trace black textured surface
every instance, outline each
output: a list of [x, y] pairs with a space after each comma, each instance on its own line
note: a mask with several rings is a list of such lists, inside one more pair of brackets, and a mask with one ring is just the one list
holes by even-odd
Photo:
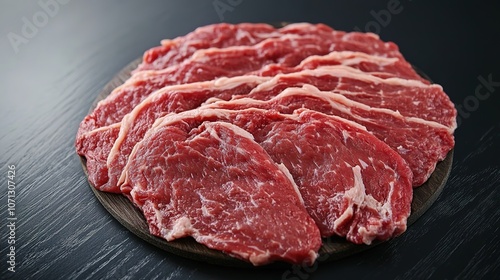
[[[60, 0], [59, 9], [19, 44], [17, 53], [9, 39], [14, 33], [23, 37], [24, 16], [30, 22], [44, 11], [38, 1], [5, 1], [0, 2], [0, 184], [0, 279], [185, 279], [343, 279], [347, 278], [366, 279], [453, 279], [494, 279], [500, 272], [500, 242], [498, 238], [500, 223], [500, 165], [499, 154], [500, 130], [500, 57], [498, 4], [491, 1], [460, 2], [452, 1], [400, 1], [396, 12], [386, 22], [374, 24], [376, 15], [397, 1], [347, 1], [341, 3], [328, 3], [321, 1], [256, 1], [244, 0], [188, 1], [136, 1]], [[454, 165], [445, 189], [432, 207], [401, 237], [351, 257], [306, 269], [247, 269], [223, 268], [174, 256], [147, 244], [118, 223], [97, 201], [88, 186], [78, 158], [74, 152], [73, 141], [79, 123], [105, 84], [124, 66], [163, 39], [185, 34], [199, 26], [221, 21], [213, 4], [231, 3], [236, 5], [220, 15], [225, 22], [260, 22], [299, 21], [322, 22], [341, 30], [365, 29], [368, 25], [385, 40], [396, 42], [407, 59], [417, 65], [437, 83], [441, 84], [461, 111], [460, 124], [456, 134]], [[16, 273], [7, 272], [8, 235], [7, 220], [7, 171], [10, 164], [16, 165]]]

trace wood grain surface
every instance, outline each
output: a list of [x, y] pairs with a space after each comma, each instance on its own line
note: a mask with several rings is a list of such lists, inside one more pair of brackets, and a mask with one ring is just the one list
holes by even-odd
[[[100, 202], [114, 218], [129, 230], [147, 242], [168, 252], [192, 259], [225, 266], [250, 266], [250, 264], [219, 251], [214, 250], [198, 243], [192, 238], [182, 238], [170, 242], [150, 234], [145, 218], [142, 214], [128, 199], [121, 195], [98, 191], [89, 183], [90, 187]], [[452, 167], [453, 151], [451, 151], [443, 161], [438, 163], [435, 170], [427, 182], [414, 190], [411, 215], [408, 219], [408, 227], [412, 224], [435, 202], [445, 185]], [[323, 245], [318, 252], [325, 257], [321, 258], [322, 262], [337, 260], [371, 248], [382, 242], [376, 241], [370, 245], [357, 245], [338, 237], [323, 238]], [[138, 58], [122, 69], [104, 88], [92, 104], [89, 113], [93, 111], [99, 101], [104, 99], [117, 87], [125, 82], [130, 76], [131, 71], [135, 69], [143, 59]], [[85, 158], [81, 157], [82, 166], [86, 175], [88, 175], [85, 163]], [[416, 71], [423, 77], [431, 81], [427, 75], [415, 67]], [[286, 25], [285, 22], [278, 25]], [[276, 266], [280, 264], [272, 264]]]

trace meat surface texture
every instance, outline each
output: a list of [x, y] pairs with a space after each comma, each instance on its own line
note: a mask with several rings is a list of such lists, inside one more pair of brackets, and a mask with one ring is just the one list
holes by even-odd
[[115, 90], [104, 100], [100, 102], [95, 110], [84, 119], [80, 126], [78, 133], [80, 135], [88, 131], [120, 121], [136, 105], [152, 92], [167, 85], [187, 83], [210, 80], [222, 77], [229, 77], [241, 75], [258, 70], [267, 65], [276, 64], [286, 67], [294, 67], [304, 59], [313, 55], [324, 55], [334, 51], [351, 51], [396, 58], [403, 64], [411, 68], [401, 55], [398, 48], [395, 44], [381, 41], [376, 34], [355, 33], [347, 33], [330, 29], [323, 25], [314, 26], [309, 24], [296, 24], [295, 29], [303, 28], [309, 31], [302, 34], [298, 32], [291, 32], [277, 38], [269, 38], [255, 45], [249, 46], [234, 46], [221, 49], [217, 48], [202, 49], [194, 52], [192, 56], [179, 63], [158, 71], [140, 71], [131, 77], [126, 83]]
[[[117, 138], [108, 137], [108, 130], [115, 130], [116, 125], [112, 125], [98, 129], [96, 133], [87, 133], [80, 143], [84, 146], [93, 146], [97, 143], [101, 143], [102, 150], [98, 152], [104, 155], [100, 157], [93, 156], [87, 163], [97, 174], [92, 177], [95, 187], [101, 190], [111, 192], [119, 192], [119, 180], [130, 153], [135, 144], [141, 139], [156, 119], [169, 113], [176, 113], [196, 108], [208, 99], [215, 97], [226, 100], [231, 99], [233, 95], [247, 94], [255, 87], [269, 78], [253, 76], [243, 76], [231, 78], [223, 78], [213, 81], [194, 83], [182, 85], [169, 86], [157, 91], [135, 107], [133, 111], [124, 117], [121, 123], [117, 124], [119, 128], [119, 133], [113, 133]], [[81, 149], [82, 154], [88, 151]]]
[[[305, 85], [301, 88], [288, 88], [272, 98], [266, 93], [266, 97], [271, 98], [266, 101], [259, 101], [247, 97], [227, 102], [216, 102], [210, 105], [209, 108], [238, 109], [253, 108], [270, 109], [285, 113], [292, 113], [295, 109], [306, 108], [331, 115], [339, 116], [362, 125], [375, 136], [386, 143], [402, 157], [409, 165], [413, 174], [413, 186], [420, 186], [429, 178], [437, 163], [445, 158], [447, 154], [454, 146], [454, 140], [449, 128], [437, 123], [417, 118], [406, 117], [395, 111], [371, 107], [349, 99], [343, 95], [331, 92], [323, 92], [311, 85]], [[261, 95], [255, 90], [256, 95]]]
[[263, 265], [276, 261], [311, 265], [316, 261], [323, 237], [340, 236], [355, 244], [367, 244], [396, 237], [406, 230], [414, 189], [426, 182], [439, 162], [453, 149], [457, 111], [442, 87], [421, 77], [400, 52], [396, 44], [382, 41], [377, 34], [339, 31], [322, 24], [297, 23], [278, 28], [265, 24], [231, 24], [221, 23], [201, 27], [184, 36], [165, 40], [144, 53], [142, 63], [131, 73], [131, 77], [102, 100], [80, 123], [75, 140], [76, 153], [84, 158], [90, 184], [98, 190], [125, 195], [145, 216], [151, 233], [168, 241], [191, 236], [199, 243], [256, 265]]
[[[214, 122], [191, 126], [178, 122], [166, 127], [161, 128], [138, 145], [129, 166], [135, 172], [129, 172], [128, 182], [134, 186], [131, 192], [135, 204], [141, 208], [148, 222], [151, 233], [171, 240], [191, 235], [197, 241], [210, 247], [249, 261], [255, 265], [260, 265], [279, 260], [297, 263], [312, 264], [317, 256], [317, 251], [321, 245], [320, 234], [313, 220], [308, 216], [294, 182], [285, 168], [276, 164], [249, 133], [231, 124]], [[273, 211], [278, 207], [286, 211]]]
[[[184, 86], [168, 86], [158, 91], [135, 107], [130, 116], [124, 117], [122, 131], [118, 140], [109, 138], [104, 130], [92, 134], [92, 138], [85, 136], [79, 141], [81, 146], [95, 145], [95, 143], [107, 141], [101, 145], [105, 147], [113, 146], [112, 151], [101, 149], [102, 153], [109, 154], [107, 161], [101, 160], [106, 157], [93, 157], [88, 163], [102, 178], [97, 175], [92, 176], [94, 186], [103, 191], [119, 192], [119, 184], [118, 179], [122, 169], [133, 146], [137, 141], [141, 139], [145, 132], [157, 118], [172, 112], [179, 112], [197, 107], [208, 98], [215, 97], [219, 99], [228, 100], [234, 95], [246, 96], [249, 92], [254, 96], [258, 93], [250, 91], [259, 84], [279, 86], [280, 79], [291, 79], [295, 82], [300, 82], [301, 71], [305, 69], [312, 70], [316, 67], [321, 68], [331, 65], [342, 65], [366, 71], [373, 71], [377, 74], [383, 73], [385, 77], [393, 77], [407, 73], [410, 77], [413, 69], [404, 68], [398, 58], [385, 58], [357, 52], [343, 51], [339, 52], [333, 52], [324, 56], [310, 56], [295, 67], [285, 67], [281, 65], [274, 64], [259, 70], [257, 74], [269, 75], [281, 72], [286, 73], [269, 81], [271, 77], [261, 78], [250, 75], [199, 83], [191, 83]], [[269, 92], [264, 92], [265, 96], [278, 92], [276, 90]], [[314, 75], [315, 72], [305, 71], [306, 75]], [[81, 149], [80, 154], [85, 155], [85, 150]], [[233, 88], [224, 87], [225, 83]], [[109, 129], [114, 129], [114, 126], [109, 126]], [[322, 87], [332, 86], [327, 84]], [[105, 174], [109, 168], [109, 174]], [[296, 75], [289, 75], [296, 72]]]
[[275, 63], [291, 67], [296, 65], [308, 56], [316, 54], [325, 54], [329, 52], [330, 45], [318, 36], [285, 35], [278, 38], [271, 38], [253, 46], [240, 46], [221, 49], [210, 49], [197, 51], [190, 59], [162, 70], [140, 72], [133, 76], [123, 85], [117, 88], [105, 99], [98, 104], [95, 110], [84, 119], [79, 128], [79, 135], [97, 128], [118, 122], [138, 104], [154, 91], [166, 86], [211, 80], [222, 77], [231, 77], [238, 76], [261, 69], [263, 66]]
[[178, 37], [172, 40], [167, 39], [161, 41], [161, 45], [150, 49], [144, 53], [142, 62], [134, 72], [146, 70], [160, 70], [179, 63], [188, 58], [197, 50], [211, 48], [209, 47], [222, 48], [233, 46], [237, 46], [254, 45], [263, 40], [273, 37], [278, 37], [283, 34], [279, 32], [272, 26], [265, 24], [239, 24], [235, 25], [223, 23], [205, 26], [198, 28], [185, 36]]
[[[169, 127], [185, 126], [184, 130], [189, 131], [207, 122], [227, 122], [237, 126], [250, 133], [275, 162], [285, 165], [298, 187], [308, 213], [314, 220], [323, 236], [340, 235], [357, 244], [369, 244], [376, 239], [384, 240], [402, 233], [406, 228], [406, 220], [410, 213], [410, 204], [412, 199], [411, 172], [406, 163], [396, 152], [355, 123], [339, 118], [308, 110], [289, 115], [280, 114], [276, 112], [251, 108], [244, 110], [198, 109], [160, 118], [148, 132], [142, 141], [135, 146], [125, 169], [125, 182], [122, 186], [122, 192], [130, 196], [136, 205], [141, 206], [144, 200], [153, 199], [141, 191], [151, 185], [136, 182], [136, 176], [143, 176], [140, 182], [163, 182], [154, 186], [162, 188], [173, 183], [156, 176], [157, 172], [162, 176], [166, 175], [165, 169], [172, 164], [161, 158], [159, 167], [150, 167], [143, 162], [152, 160], [153, 154], [163, 155], [167, 154], [183, 165], [174, 169], [178, 172], [184, 168], [205, 169], [190, 163], [191, 153], [184, 152], [173, 146], [165, 152], [163, 146], [153, 144], [158, 139], [158, 134], [171, 134]], [[188, 175], [179, 180], [185, 185], [189, 185], [191, 181]], [[152, 168], [152, 177], [144, 176]], [[215, 177], [208, 175], [206, 179], [211, 180]], [[137, 158], [141, 163], [137, 164]]]
[[414, 117], [439, 123], [449, 128], [452, 133], [456, 127], [456, 111], [453, 104], [440, 86], [435, 84], [429, 85], [416, 80], [411, 80], [392, 77], [388, 78], [381, 78], [354, 68], [341, 65], [327, 66], [316, 69], [306, 70], [288, 75], [278, 75], [273, 79], [260, 85], [246, 96], [261, 100], [272, 98], [288, 87], [300, 87], [304, 85], [312, 85], [323, 91], [331, 91], [345, 96], [351, 100], [373, 107], [390, 109], [408, 117]]
[[364, 72], [368, 72], [372, 75], [383, 78], [397, 77], [407, 79], [418, 80], [429, 85], [429, 82], [417, 74], [411, 65], [404, 60], [394, 57], [387, 57], [374, 55], [361, 52], [345, 51], [334, 51], [324, 56], [314, 55], [303, 60], [298, 66], [292, 67], [285, 67], [281, 65], [275, 64], [265, 66], [257, 73], [263, 76], [274, 76], [280, 74], [299, 72], [299, 71], [309, 69], [315, 69], [324, 66], [345, 65], [360, 70]]
[[154, 47], [144, 53], [142, 62], [134, 72], [136, 73], [145, 70], [160, 70], [179, 63], [190, 57], [195, 51], [211, 48], [224, 48], [234, 46], [249, 46], [254, 45], [266, 39], [279, 37], [287, 34], [306, 35], [316, 34], [326, 39], [334, 38], [334, 43], [339, 46], [331, 46], [337, 50], [363, 50], [368, 53], [375, 52], [381, 48], [380, 54], [386, 53], [388, 56], [402, 58], [396, 45], [392, 43], [387, 43], [380, 41], [376, 34], [350, 33], [335, 30], [323, 24], [314, 24], [302, 23], [290, 24], [278, 29], [266, 24], [246, 24], [246, 23], [234, 25], [222, 23], [201, 27], [186, 35], [171, 40], [167, 39], [161, 41], [161, 46]]
[[91, 184], [99, 190], [113, 192], [119, 192], [115, 187], [115, 189], [107, 188], [106, 185], [109, 181], [108, 174], [108, 170], [106, 163], [109, 153], [112, 148], [114, 143], [118, 137], [121, 125], [119, 123], [94, 130], [81, 136], [76, 142], [76, 149], [78, 154], [85, 156], [85, 162], [87, 169], [88, 179]]

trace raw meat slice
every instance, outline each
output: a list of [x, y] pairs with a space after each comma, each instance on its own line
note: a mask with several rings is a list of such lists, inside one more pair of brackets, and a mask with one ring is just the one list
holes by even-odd
[[259, 265], [275, 261], [312, 264], [321, 245], [320, 236], [340, 235], [357, 244], [370, 244], [375, 240], [385, 240], [405, 232], [412, 196], [412, 184], [416, 186], [424, 182], [453, 146], [457, 112], [442, 88], [420, 77], [392, 42], [383, 42], [376, 34], [338, 31], [321, 24], [298, 23], [278, 29], [262, 24], [218, 24], [200, 28], [185, 36], [162, 41], [162, 45], [145, 52], [143, 63], [134, 71], [133, 76], [104, 100], [80, 124], [75, 145], [78, 154], [85, 156], [89, 181], [99, 190], [120, 193], [129, 198], [144, 213], [152, 233], [168, 240], [189, 236], [210, 247]]
[[254, 45], [268, 38], [274, 38], [288, 34], [305, 35], [317, 35], [322, 37], [326, 40], [332, 40], [332, 50], [340, 51], [345, 50], [360, 51], [368, 53], [372, 53], [386, 57], [396, 57], [404, 60], [397, 47], [394, 43], [381, 41], [377, 35], [370, 33], [359, 33], [355, 32], [349, 33], [335, 30], [323, 24], [296, 23], [287, 25], [279, 29], [275, 29], [269, 25], [263, 24], [254, 24], [246, 23], [234, 25], [225, 23], [203, 26], [184, 36], [176, 38], [172, 40], [162, 40], [161, 45], [146, 51], [143, 57], [143, 61], [134, 72], [146, 70], [159, 70], [164, 69], [181, 62], [188, 58], [196, 51], [213, 47], [218, 48], [222, 48], [234, 46], [249, 46]]
[[[411, 69], [410, 65], [406, 62], [395, 44], [381, 41], [377, 35], [369, 33], [347, 33], [333, 30], [323, 25], [319, 25], [318, 32], [312, 32], [308, 35], [295, 31], [277, 38], [270, 38], [252, 46], [235, 46], [222, 49], [213, 48], [198, 50], [188, 59], [179, 64], [157, 71], [141, 71], [135, 74], [125, 85], [118, 88], [105, 100], [100, 103], [93, 113], [87, 116], [81, 124], [79, 130], [78, 135], [97, 128], [117, 122], [137, 104], [153, 91], [167, 85], [209, 80], [224, 76], [229, 77], [245, 74], [249, 72], [256, 71], [269, 64], [279, 64], [286, 67], [293, 67], [311, 55], [322, 55], [335, 51], [352, 51], [388, 57], [398, 58], [407, 69]], [[297, 24], [288, 28], [292, 30], [309, 29], [316, 27], [309, 24]]]
[[[146, 70], [161, 70], [182, 62], [198, 50], [213, 48], [224, 48], [234, 46], [249, 46], [254, 45], [268, 38], [276, 38], [287, 34], [332, 36], [333, 30], [325, 25], [321, 24], [311, 24], [307, 23], [291, 24], [278, 29], [266, 24], [244, 23], [234, 25], [225, 23], [221, 23], [201, 27], [184, 36], [178, 37], [172, 40], [168, 39], [162, 40], [160, 46], [154, 47], [144, 53], [142, 62], [134, 72]], [[335, 31], [340, 35], [345, 32]]]
[[[100, 151], [108, 156], [106, 161], [102, 161], [100, 157], [89, 165], [98, 165], [94, 169], [103, 172], [108, 169], [107, 180], [102, 179], [100, 184], [94, 186], [100, 190], [111, 192], [119, 192], [119, 180], [130, 153], [135, 144], [142, 139], [147, 130], [149, 129], [156, 119], [169, 113], [176, 113], [196, 108], [198, 107], [210, 97], [215, 97], [228, 100], [234, 95], [242, 94], [246, 94], [259, 84], [270, 78], [251, 76], [240, 76], [232, 78], [222, 78], [215, 81], [204, 82], [172, 86], [166, 87], [154, 93], [134, 108], [132, 112], [124, 117], [121, 123], [121, 127], [119, 135], [116, 140], [108, 138], [102, 138], [106, 143], [103, 147], [109, 147], [108, 141], [113, 141], [111, 145], [112, 149]], [[100, 142], [99, 135], [94, 134], [94, 141]]]
[[89, 180], [94, 187], [101, 191], [116, 193], [120, 192], [118, 181], [133, 146], [141, 139], [157, 118], [173, 112], [180, 112], [196, 108], [211, 97], [228, 100], [234, 95], [246, 94], [258, 85], [270, 79], [256, 76], [240, 76], [231, 78], [222, 78], [211, 81], [169, 86], [155, 92], [134, 108], [132, 112], [125, 116], [122, 122], [107, 126], [85, 133], [76, 139], [76, 149], [78, 154], [86, 157], [86, 164], [89, 174]]
[[[385, 240], [401, 233], [406, 229], [406, 220], [410, 213], [410, 206], [412, 198], [412, 173], [404, 160], [387, 145], [366, 131], [359, 125], [341, 118], [330, 116], [309, 110], [303, 110], [290, 115], [281, 114], [274, 111], [257, 109], [235, 110], [211, 109], [206, 108], [193, 110], [171, 115], [158, 119], [142, 140], [134, 147], [125, 170], [125, 182], [121, 187], [122, 192], [127, 195], [140, 207], [149, 199], [156, 200], [165, 195], [160, 192], [152, 198], [153, 193], [143, 191], [161, 186], [170, 186], [172, 182], [162, 179], [170, 173], [165, 171], [170, 165], [180, 166], [176, 170], [185, 168], [197, 169], [196, 164], [189, 159], [196, 154], [178, 147], [166, 144], [159, 137], [171, 134], [170, 127], [182, 127], [183, 132], [195, 129], [205, 122], [228, 122], [238, 126], [252, 134], [255, 139], [268, 153], [275, 162], [284, 164], [297, 184], [307, 210], [318, 226], [322, 236], [340, 235], [357, 244], [369, 244], [375, 239]], [[167, 155], [176, 161], [169, 162], [153, 160], [153, 166], [144, 162], [163, 155]], [[207, 176], [207, 180], [212, 180], [219, 175]], [[246, 152], [247, 148], [243, 145], [240, 152]], [[278, 207], [272, 211], [282, 211]], [[150, 222], [157, 223], [150, 218]]]
[[[88, 161], [88, 165], [97, 165], [92, 170], [98, 170], [101, 175], [109, 168], [109, 178], [99, 180], [101, 184], [93, 185], [100, 190], [111, 192], [119, 192], [119, 175], [133, 146], [139, 141], [155, 119], [171, 112], [179, 112], [184, 110], [193, 109], [203, 102], [204, 98], [215, 97], [226, 100], [230, 99], [232, 95], [240, 94], [245, 95], [258, 83], [262, 83], [272, 78], [260, 78], [252, 76], [246, 77], [237, 77], [226, 79], [221, 79], [217, 82], [194, 83], [186, 86], [170, 86], [158, 91], [150, 96], [134, 109], [131, 113], [133, 117], [129, 117], [122, 121], [127, 124], [120, 134], [120, 140], [115, 143], [106, 163], [99, 158]], [[334, 52], [324, 56], [311, 56], [295, 67], [289, 67], [277, 66], [272, 68], [275, 72], [278, 68], [287, 73], [313, 67], [323, 67], [330, 64], [341, 64], [356, 68], [362, 68], [367, 71], [372, 70], [386, 71], [385, 76], [392, 75], [388, 73], [398, 74], [405, 71], [396, 58], [384, 58], [357, 52]], [[142, 110], [146, 120], [139, 118], [137, 110]], [[234, 84], [235, 89], [229, 90], [223, 84]], [[102, 141], [115, 141], [106, 136]], [[203, 90], [212, 86], [214, 90]], [[93, 137], [98, 138], [100, 134], [93, 134]], [[76, 151], [81, 155], [85, 155], [85, 152]], [[103, 147], [108, 147], [110, 143], [105, 143]], [[102, 153], [110, 152], [103, 149]], [[94, 143], [100, 141], [93, 139]]]
[[212, 47], [222, 48], [232, 46], [243, 45], [254, 45], [267, 38], [278, 37], [282, 35], [272, 26], [265, 24], [252, 24], [244, 23], [235, 25], [223, 23], [200, 27], [186, 35], [171, 40], [167, 39], [161, 41], [161, 45], [150, 49], [144, 53], [142, 62], [134, 72], [146, 70], [158, 70], [163, 69], [181, 62], [190, 57], [195, 51]]
[[296, 186], [285, 167], [276, 164], [262, 148], [253, 139], [249, 133], [231, 124], [215, 122], [203, 123], [193, 126], [180, 122], [162, 128], [138, 145], [129, 167], [133, 172], [129, 172], [128, 182], [134, 186], [132, 193], [133, 201], [143, 212], [148, 222], [151, 233], [164, 238], [169, 241], [191, 235], [196, 241], [209, 247], [248, 261], [255, 265], [262, 265], [276, 260], [311, 265], [316, 258], [321, 242], [319, 231], [314, 222], [306, 211]]
[[429, 82], [416, 73], [412, 66], [407, 62], [398, 58], [392, 57], [385, 57], [367, 54], [362, 52], [342, 51], [334, 51], [326, 55], [322, 56], [317, 55], [311, 56], [305, 59], [296, 67], [284, 67], [281, 65], [271, 64], [258, 71], [258, 74], [264, 76], [275, 76], [279, 74], [292, 73], [308, 69], [316, 69], [322, 66], [327, 66], [340, 65], [349, 66], [382, 78], [398, 77], [403, 79], [418, 80], [429, 85]]
[[152, 92], [168, 85], [180, 84], [211, 80], [221, 77], [234, 77], [258, 70], [268, 64], [277, 63], [287, 66], [294, 66], [300, 63], [303, 59], [312, 55], [329, 53], [330, 46], [329, 41], [317, 36], [302, 36], [290, 34], [275, 38], [268, 39], [254, 46], [242, 46], [219, 49], [212, 48], [198, 51], [189, 59], [177, 65], [158, 71], [143, 71], [137, 73], [121, 86], [117, 88], [105, 99], [100, 102], [92, 113], [85, 117], [80, 126], [78, 133], [79, 135], [97, 128], [118, 122], [138, 104]]
[[354, 68], [341, 65], [328, 66], [286, 75], [277, 75], [273, 79], [258, 86], [246, 97], [262, 100], [272, 98], [288, 87], [300, 87], [306, 84], [312, 85], [323, 91], [330, 91], [341, 94], [352, 100], [365, 104], [372, 107], [385, 108], [400, 112], [403, 116], [419, 118], [430, 121], [434, 121], [448, 127], [451, 134], [456, 127], [456, 109], [440, 85], [435, 84], [429, 85], [416, 80], [409, 80], [398, 78], [389, 78], [385, 79], [366, 73]]
[[[85, 162], [87, 169], [87, 177], [92, 186], [102, 186], [108, 182], [108, 170], [106, 164], [107, 158], [111, 149], [119, 134], [120, 128], [120, 123], [116, 123], [108, 126], [97, 129], [82, 135], [75, 144], [77, 153], [85, 156]], [[97, 189], [112, 192], [119, 192], [118, 188], [108, 190], [97, 187]]]
[[292, 113], [295, 109], [306, 108], [327, 114], [341, 117], [355, 122], [362, 125], [375, 136], [387, 144], [405, 159], [413, 173], [413, 186], [420, 186], [427, 180], [435, 168], [437, 162], [443, 160], [454, 145], [453, 136], [447, 127], [434, 122], [421, 119], [403, 116], [399, 113], [388, 109], [375, 108], [350, 100], [344, 96], [330, 92], [323, 92], [310, 85], [305, 85], [301, 88], [288, 88], [274, 97], [266, 101], [245, 98], [229, 101], [217, 101], [205, 107], [238, 110], [249, 108], [272, 109], [284, 113]]

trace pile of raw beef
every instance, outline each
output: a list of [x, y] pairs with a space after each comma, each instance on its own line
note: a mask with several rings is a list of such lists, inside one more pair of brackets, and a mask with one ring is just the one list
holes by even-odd
[[85, 158], [90, 182], [97, 190], [124, 194], [141, 210], [147, 220], [151, 233], [169, 241], [191, 235], [197, 242], [258, 265], [276, 261], [312, 264], [322, 243], [321, 237], [340, 236], [356, 244], [369, 244], [375, 240], [385, 240], [405, 232], [413, 190], [428, 179], [437, 164], [453, 148], [456, 110], [441, 87], [420, 77], [403, 57], [394, 43], [381, 41], [376, 34], [336, 31], [325, 25], [300, 23], [277, 29], [265, 24], [219, 24], [202, 27], [182, 37], [164, 41], [144, 54], [143, 61], [124, 84], [113, 90], [81, 123], [76, 138], [77, 153]]

